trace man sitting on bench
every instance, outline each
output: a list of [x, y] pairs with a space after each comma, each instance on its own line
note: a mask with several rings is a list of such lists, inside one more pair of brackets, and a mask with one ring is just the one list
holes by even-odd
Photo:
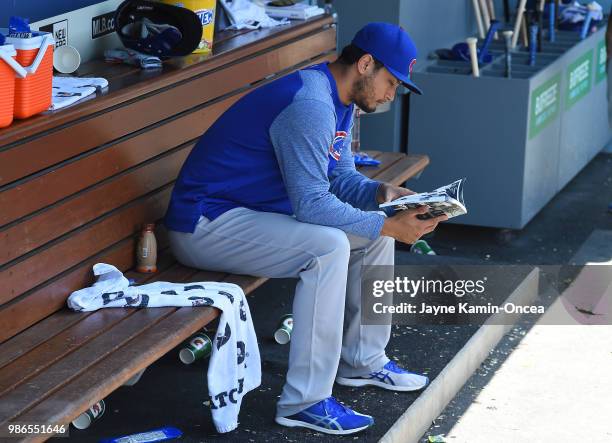
[[232, 106], [205, 132], [185, 162], [176, 183], [166, 217], [172, 250], [179, 262], [194, 268], [274, 278], [299, 278], [293, 304], [293, 327], [286, 383], [277, 406], [276, 422], [289, 427], [300, 426], [331, 434], [351, 434], [373, 425], [372, 417], [354, 412], [331, 397], [333, 382], [349, 386], [373, 385], [396, 391], [416, 391], [427, 385], [428, 378], [402, 369], [386, 356], [385, 349], [390, 336], [390, 325], [361, 325], [361, 268], [365, 265], [387, 265], [393, 277], [394, 239], [410, 244], [435, 228], [446, 216], [424, 221], [415, 217], [426, 209], [407, 210], [387, 219], [378, 209], [378, 204], [412, 193], [406, 189], [368, 179], [356, 171], [350, 147], [350, 134], [354, 104], [366, 112], [373, 112], [378, 105], [392, 100], [401, 84], [418, 94], [422, 93], [409, 77], [416, 58], [416, 47], [402, 28], [387, 23], [371, 23], [360, 30], [334, 63], [314, 65], [255, 89]]

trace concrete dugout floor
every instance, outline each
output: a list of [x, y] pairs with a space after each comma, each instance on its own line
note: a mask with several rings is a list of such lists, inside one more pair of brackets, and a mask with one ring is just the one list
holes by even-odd
[[[206, 399], [206, 360], [186, 367], [178, 360], [178, 349], [169, 353], [149, 368], [135, 386], [120, 388], [105, 399], [107, 408], [105, 415], [86, 430], [71, 429], [70, 438], [60, 440], [66, 442], [94, 442], [104, 438], [145, 431], [164, 426], [175, 426], [183, 431], [182, 442], [339, 441], [377, 441], [417, 397], [417, 393], [394, 393], [374, 388], [356, 389], [336, 386], [333, 393], [339, 400], [361, 412], [373, 415], [376, 421], [375, 427], [354, 436], [333, 437], [308, 431], [283, 428], [273, 422], [275, 403], [280, 392], [287, 367], [288, 346], [277, 345], [271, 337], [278, 319], [290, 310], [295, 280], [273, 280], [262, 286], [249, 298], [260, 345], [263, 375], [262, 385], [243, 399], [238, 430], [224, 435], [215, 434], [208, 408], [202, 404]], [[594, 229], [612, 230], [612, 214], [607, 212], [607, 206], [612, 200], [612, 155], [600, 154], [521, 231], [499, 236], [499, 230], [446, 224], [440, 227], [428, 241], [437, 253], [453, 261], [463, 258], [471, 262], [494, 262], [540, 264], [566, 264]], [[388, 353], [406, 367], [434, 378], [477, 329], [468, 326], [411, 327], [394, 325]], [[397, 264], [412, 262], [414, 256], [407, 251], [397, 250]], [[509, 343], [520, 341], [521, 334], [513, 330], [505, 339], [506, 352]], [[417, 181], [412, 181], [408, 186], [420, 191]]]

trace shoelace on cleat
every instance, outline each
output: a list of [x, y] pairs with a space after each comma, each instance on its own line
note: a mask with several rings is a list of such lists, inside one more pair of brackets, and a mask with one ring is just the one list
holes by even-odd
[[329, 397], [325, 402], [325, 410], [328, 414], [343, 415], [348, 415], [352, 413], [352, 410], [345, 406], [339, 402], [333, 397]]

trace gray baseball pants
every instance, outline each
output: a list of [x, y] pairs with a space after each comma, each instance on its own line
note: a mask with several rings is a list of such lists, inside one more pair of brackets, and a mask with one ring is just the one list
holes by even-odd
[[[234, 208], [212, 221], [201, 216], [194, 233], [169, 232], [171, 247], [178, 261], [190, 267], [273, 278], [299, 278], [293, 303], [293, 328], [290, 345], [289, 362], [287, 377], [277, 408], [277, 416], [292, 415], [330, 396], [336, 374], [346, 377], [365, 375], [380, 368], [388, 362], [385, 351], [390, 335], [390, 325], [361, 325], [361, 267], [365, 265], [394, 265], [394, 239], [380, 236], [374, 241], [350, 235], [336, 228], [299, 222], [293, 217], [276, 213], [259, 212], [243, 208]], [[392, 266], [389, 278], [393, 278]]]

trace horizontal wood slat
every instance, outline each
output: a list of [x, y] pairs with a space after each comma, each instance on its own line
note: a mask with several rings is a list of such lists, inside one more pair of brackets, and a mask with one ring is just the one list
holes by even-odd
[[[40, 372], [62, 359], [71, 352], [83, 346], [88, 342], [103, 333], [110, 330], [127, 317], [133, 314], [136, 310], [120, 309], [102, 309], [91, 315], [85, 317], [79, 322], [55, 336], [50, 338], [36, 348], [10, 363], [0, 370], [0, 396], [2, 396], [4, 406], [11, 409], [14, 405], [9, 405], [6, 395], [7, 391], [15, 389], [20, 384], [30, 379]], [[4, 408], [0, 405], [0, 418], [3, 414]], [[38, 390], [40, 385], [36, 384]]]
[[[5, 389], [2, 396], [3, 400], [0, 405], [0, 423], [6, 422], [51, 394], [63, 385], [66, 384], [100, 360], [150, 328], [163, 318], [173, 313], [177, 308], [133, 309], [112, 308], [99, 310], [75, 325], [31, 351], [0, 371], [0, 379], [5, 380], [11, 389]], [[163, 273], [160, 278], [178, 280], [190, 280], [197, 270], [178, 266]], [[61, 357], [49, 362], [45, 361], [45, 353], [55, 356], [59, 354]], [[224, 277], [223, 273], [209, 274], [218, 281]], [[153, 346], [147, 353], [155, 354], [157, 352]], [[29, 376], [18, 376], [20, 369]], [[32, 385], [36, 386], [35, 393], [28, 387]], [[0, 389], [7, 388], [0, 380]], [[44, 367], [44, 374], [36, 375], [41, 371]]]
[[[128, 346], [120, 347], [69, 384], [62, 386], [49, 397], [18, 417], [20, 422], [27, 420], [35, 422], [41, 418], [46, 423], [68, 423], [101, 398], [105, 397], [124, 383], [135, 373], [151, 365], [166, 352], [172, 349], [216, 317], [215, 309], [210, 308], [181, 308], [165, 318], [130, 342]], [[155, 349], [157, 352], [142, 352], [143, 349]], [[35, 438], [23, 441], [42, 441]]]
[[67, 298], [73, 291], [90, 285], [92, 281], [92, 267], [95, 263], [102, 262], [112, 264], [122, 271], [134, 266], [134, 253], [136, 246], [136, 238], [129, 238], [85, 261], [73, 269], [53, 280], [42, 285], [10, 302], [0, 306], [0, 322], [3, 326], [0, 330], [0, 342], [4, 341], [40, 320], [65, 307]]
[[[19, 416], [19, 421], [36, 417], [45, 417], [58, 423], [67, 423], [73, 419], [82, 411], [120, 386], [134, 373], [147, 367], [168, 351], [210, 322], [217, 316], [216, 310], [209, 308], [179, 308], [144, 333], [133, 339], [125, 346], [121, 346], [90, 368], [86, 375], [81, 375], [51, 394], [45, 401], [39, 403], [23, 414]], [[202, 277], [211, 276], [207, 273], [193, 276], [198, 281], [208, 279]], [[80, 391], [80, 398], [74, 395], [83, 385], [87, 380], [91, 380], [89, 384]], [[253, 278], [247, 278], [242, 282], [247, 285], [253, 282]], [[141, 349], [155, 349], [156, 352], [143, 353]], [[5, 417], [0, 407], [0, 424]], [[181, 329], [177, 327], [180, 323]]]
[[136, 233], [141, 225], [161, 218], [166, 210], [172, 187], [166, 187], [155, 193], [127, 206], [113, 214], [78, 231], [70, 234], [67, 238], [48, 247], [27, 258], [0, 270], [0, 303], [5, 303], [26, 291], [38, 285], [115, 243]]
[[429, 163], [429, 158], [424, 155], [409, 155], [407, 156], [403, 156], [396, 161], [392, 166], [381, 173], [377, 178], [377, 180], [388, 182], [398, 186], [402, 184], [409, 179], [419, 174]]
[[[300, 39], [313, 32], [317, 32], [333, 23], [330, 15], [302, 22], [296, 22], [289, 26], [272, 28], [245, 33], [241, 30], [233, 33], [236, 37], [215, 45], [212, 56], [193, 55], [165, 62], [163, 71], [158, 71], [151, 73], [125, 66], [112, 65], [104, 74], [110, 78], [109, 93], [73, 107], [48, 115], [41, 115], [25, 120], [14, 122], [11, 126], [0, 131], [0, 146], [7, 145], [42, 132], [53, 129], [155, 91], [191, 77], [211, 71], [228, 64], [234, 64], [257, 53], [274, 50], [278, 46]], [[78, 71], [81, 76], [98, 76], [99, 62], [91, 62], [82, 66]], [[112, 71], [128, 70], [134, 75], [129, 75], [121, 81], [113, 81]], [[92, 69], [87, 69], [88, 65], [92, 65]]]
[[[86, 318], [83, 322], [77, 324], [74, 333], [78, 334], [78, 326], [88, 329], [91, 323], [98, 323], [99, 327], [106, 325], [105, 318], [113, 317], [118, 323], [86, 343], [81, 343], [70, 353], [45, 370], [39, 377], [35, 375], [28, 379], [28, 383], [18, 385], [3, 395], [0, 404], [0, 422], [6, 422], [37, 403], [69, 381], [76, 375], [86, 370], [93, 363], [115, 350], [173, 312], [175, 308], [158, 308], [154, 309], [131, 310], [123, 309], [103, 309]], [[105, 374], [111, 378], [113, 374]], [[36, 389], [29, 388], [32, 384]], [[57, 348], [54, 352], [60, 352]]]
[[0, 266], [64, 234], [82, 226], [95, 219], [133, 200], [171, 183], [175, 180], [182, 165], [194, 145], [190, 144], [167, 155], [160, 157], [149, 163], [130, 171], [81, 193], [11, 227], [0, 231]]
[[392, 165], [397, 159], [397, 153], [384, 152], [370, 151], [364, 151], [373, 158], [374, 158], [382, 163], [377, 166], [362, 166], [357, 169], [366, 176], [373, 179], [381, 174], [385, 170], [392, 166]]
[[97, 152], [53, 169], [47, 173], [0, 193], [0, 205], [7, 208], [0, 216], [0, 226], [13, 221], [84, 189], [124, 170], [162, 154], [168, 150], [197, 138], [205, 130], [232, 104], [242, 96], [242, 94], [225, 100], [126, 139]]
[[[0, 394], [15, 388], [29, 379], [45, 368], [53, 365], [59, 358], [54, 357], [58, 354], [65, 356], [101, 334], [107, 330], [106, 323], [118, 324], [137, 311], [137, 309], [103, 309], [85, 317], [82, 313], [70, 313], [83, 319], [73, 326], [66, 328], [58, 334], [53, 336], [37, 347], [31, 347], [29, 351], [20, 356], [0, 370]], [[189, 279], [197, 270], [177, 265], [173, 265], [154, 275], [155, 279], [171, 279], [180, 280]], [[99, 316], [103, 312], [108, 312], [113, 315], [106, 319]], [[75, 367], [75, 371], [83, 369], [84, 363]], [[221, 278], [225, 274], [214, 274], [216, 278]], [[169, 254], [163, 259], [168, 263]], [[69, 374], [64, 371], [64, 376], [68, 378]], [[0, 349], [4, 350], [4, 344]], [[146, 324], [142, 323], [144, 329]]]
[[15, 359], [52, 337], [69, 327], [87, 317], [91, 313], [76, 313], [66, 310], [62, 310], [48, 317], [4, 343], [0, 344], [0, 369]]
[[[108, 111], [11, 148], [0, 151], [0, 186], [41, 170], [86, 151], [146, 127], [223, 95], [247, 86], [251, 83], [277, 73], [289, 66], [298, 64], [327, 52], [335, 50], [335, 30], [328, 29], [268, 53], [251, 58], [238, 65], [233, 65], [142, 98], [131, 103]], [[22, 158], [29, 158], [30, 162], [23, 162]]]
[[[0, 192], [0, 206], [4, 209], [0, 213], [0, 227], [56, 202], [130, 167], [159, 155], [174, 147], [195, 139], [201, 135], [224, 111], [249, 91], [233, 95], [180, 116], [148, 130], [132, 134], [125, 139], [120, 139], [104, 148], [57, 166], [47, 172]], [[311, 61], [314, 63], [332, 59], [329, 55]]]
[[[12, 338], [2, 343], [3, 338], [0, 337], [0, 368], [66, 329], [92, 313], [78, 313], [68, 310], [65, 299], [72, 291], [89, 285], [92, 279], [91, 270], [94, 263], [101, 262], [111, 263], [121, 269], [121, 261], [101, 260], [97, 257], [89, 262], [83, 263], [83, 269], [87, 270], [88, 283], [78, 286], [74, 285], [68, 293], [61, 293], [63, 309], [59, 309], [54, 315], [40, 316], [41, 320]], [[176, 265], [176, 261], [166, 248], [159, 251], [158, 274], [141, 274], [129, 269], [123, 274], [127, 277], [137, 280], [137, 284], [143, 284], [158, 277], [171, 267]], [[15, 310], [5, 310], [6, 305], [0, 308], [0, 324], [7, 324], [10, 328], [10, 323], [4, 321], [7, 313], [15, 316]], [[35, 312], [34, 308], [21, 310], [25, 318]], [[53, 283], [44, 288], [52, 293]], [[30, 301], [37, 302], [36, 297], [34, 293]], [[24, 303], [23, 298], [19, 302]], [[22, 313], [18, 311], [17, 316]], [[126, 266], [130, 266], [129, 262]], [[11, 331], [8, 331], [9, 336]]]

